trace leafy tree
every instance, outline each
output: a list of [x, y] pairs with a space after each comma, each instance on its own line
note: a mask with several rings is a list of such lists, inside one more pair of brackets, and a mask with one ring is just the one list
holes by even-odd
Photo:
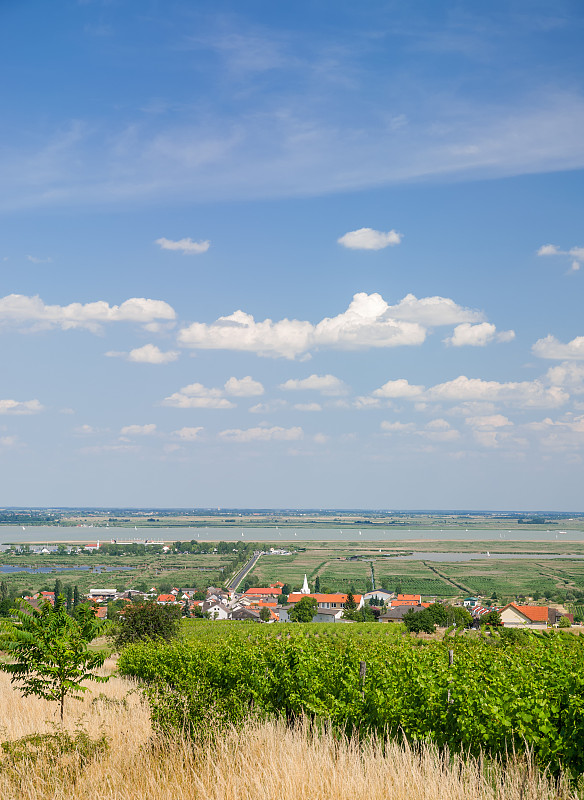
[[286, 597], [290, 594], [291, 588], [286, 582], [281, 588], [281, 591], [282, 595], [286, 595]]
[[320, 593], [321, 589], [320, 578], [317, 574], [315, 581], [315, 591], [316, 593]]
[[106, 657], [106, 653], [88, 652], [87, 646], [102, 631], [103, 623], [95, 618], [93, 610], [88, 606], [79, 606], [76, 619], [68, 615], [62, 602], [54, 606], [45, 601], [39, 609], [30, 607], [24, 600], [18, 600], [19, 607], [14, 613], [14, 618], [3, 625], [0, 635], [0, 648], [8, 652], [11, 662], [0, 664], [0, 670], [11, 674], [11, 683], [18, 683], [23, 696], [34, 695], [59, 703], [61, 721], [63, 721], [65, 699], [68, 695], [75, 699], [80, 699], [87, 688], [81, 684], [88, 680], [104, 682], [109, 678], [96, 675], [94, 671], [102, 665]]
[[290, 611], [289, 615], [292, 622], [308, 623], [311, 622], [318, 608], [316, 599], [306, 596], [301, 599]]
[[571, 627], [571, 623], [568, 617], [566, 616], [561, 616], [558, 622], [558, 627], [561, 628], [569, 628]]
[[123, 614], [120, 614], [118, 625], [114, 635], [115, 645], [119, 648], [136, 641], [152, 639], [160, 639], [168, 641], [176, 636], [178, 632], [181, 614], [181, 607], [173, 605], [160, 605], [152, 600], [147, 602], [128, 605]]
[[502, 626], [502, 621], [499, 612], [495, 611], [491, 611], [483, 615], [480, 619], [481, 624], [489, 625], [494, 627], [498, 627]]
[[53, 591], [54, 593], [54, 604], [56, 608], [61, 604], [63, 600], [62, 593], [63, 593], [62, 582], [56, 578]]
[[190, 618], [191, 614], [190, 612], [189, 603], [188, 599], [185, 599], [182, 609], [182, 616], [188, 618]]
[[443, 605], [439, 603], [434, 603], [429, 606], [427, 610], [434, 624], [441, 627], [447, 627], [449, 622], [449, 616], [448, 609]]
[[260, 619], [264, 622], [268, 622], [270, 619], [270, 611], [268, 607], [264, 606], [262, 606], [259, 613]]
[[0, 583], [0, 601], [4, 601], [8, 599], [9, 595], [9, 590], [8, 585], [6, 581], [2, 580]]
[[73, 605], [73, 590], [71, 586], [69, 586], [71, 585], [67, 586], [66, 595], [66, 608], [68, 612], [71, 612]]
[[403, 617], [403, 621], [409, 633], [413, 632], [415, 633], [424, 632], [430, 634], [435, 632], [435, 625], [431, 614], [428, 609], [424, 609], [421, 611], [414, 611], [414, 609], [410, 609]]
[[73, 591], [73, 606], [75, 607], [79, 605], [80, 601], [80, 597], [78, 587], [79, 586], [75, 585]]
[[354, 598], [353, 592], [350, 590], [347, 596], [347, 599], [345, 603], [345, 609], [350, 612], [353, 612], [357, 610], [357, 604]]
[[454, 623], [456, 624], [457, 628], [463, 628], [471, 626], [473, 619], [472, 614], [464, 608], [457, 606], [450, 606], [448, 609], [449, 624]]
[[197, 589], [193, 595], [193, 600], [200, 601], [204, 601], [206, 598], [206, 594], [205, 590]]

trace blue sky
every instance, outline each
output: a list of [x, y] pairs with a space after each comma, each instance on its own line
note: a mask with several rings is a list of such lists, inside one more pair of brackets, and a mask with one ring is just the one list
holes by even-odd
[[82, 2], [6, 2], [0, 5], [0, 56], [4, 75], [0, 137], [0, 334], [3, 338], [0, 398], [0, 459], [4, 505], [74, 505], [556, 509], [582, 510], [584, 432], [583, 197], [584, 135], [584, 13], [579, 2], [402, 3], [135, 2], [89, 0]]

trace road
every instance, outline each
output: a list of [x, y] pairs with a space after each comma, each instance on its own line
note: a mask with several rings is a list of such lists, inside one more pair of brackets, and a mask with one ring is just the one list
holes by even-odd
[[236, 575], [228, 585], [228, 589], [236, 590], [238, 586], [253, 568], [262, 554], [261, 552], [255, 552], [253, 556]]

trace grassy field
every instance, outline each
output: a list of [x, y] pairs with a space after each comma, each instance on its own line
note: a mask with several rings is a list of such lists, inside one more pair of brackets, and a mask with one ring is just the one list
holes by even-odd
[[[241, 730], [230, 729], [222, 736], [200, 742], [196, 747], [178, 737], [166, 741], [153, 736], [147, 707], [134, 682], [115, 677], [87, 694], [81, 703], [70, 702], [66, 708], [65, 729], [73, 735], [83, 729], [95, 740], [103, 734], [108, 744], [107, 751], [85, 759], [80, 749], [55, 757], [39, 748], [28, 757], [11, 764], [5, 753], [0, 754], [0, 796], [5, 800], [212, 800], [271, 800], [288, 797], [315, 800], [494, 800], [577, 800], [577, 796], [563, 780], [558, 784], [530, 764], [513, 759], [506, 767], [484, 760], [462, 759], [427, 745], [414, 749], [373, 739], [361, 745], [325, 731], [314, 732], [305, 724], [290, 729], [280, 722], [249, 722]], [[0, 741], [13, 741], [28, 734], [49, 733], [53, 742], [56, 730], [55, 706], [35, 698], [22, 698], [10, 685], [7, 675], [0, 674]], [[111, 671], [115, 664], [110, 660], [105, 671]]]

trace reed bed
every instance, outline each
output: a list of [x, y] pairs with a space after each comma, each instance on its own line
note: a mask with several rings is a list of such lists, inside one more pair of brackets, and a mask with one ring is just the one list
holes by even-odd
[[[110, 748], [85, 762], [69, 758], [66, 769], [57, 760], [40, 757], [28, 758], [7, 767], [5, 759], [0, 767], [0, 798], [6, 800], [194, 800], [394, 800], [574, 800], [577, 796], [564, 780], [557, 782], [525, 761], [513, 761], [505, 766], [491, 762], [449, 756], [428, 744], [415, 748], [372, 740], [363, 744], [335, 736], [329, 731], [316, 731], [306, 724], [290, 728], [278, 721], [264, 722], [250, 721], [238, 730], [230, 729], [194, 746], [179, 736], [160, 740], [151, 730], [148, 709], [134, 683], [114, 676], [106, 685], [94, 685], [81, 702], [68, 701], [64, 728], [73, 734], [82, 728], [94, 739], [105, 733]], [[15, 740], [32, 733], [56, 732], [58, 717], [54, 705], [34, 698], [23, 698], [11, 686], [7, 675], [0, 674], [0, 741]]]

